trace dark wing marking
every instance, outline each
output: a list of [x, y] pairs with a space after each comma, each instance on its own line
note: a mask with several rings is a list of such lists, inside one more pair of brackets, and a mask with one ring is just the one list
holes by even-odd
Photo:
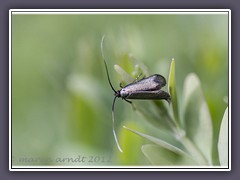
[[165, 86], [166, 85], [166, 81], [164, 77], [160, 75], [156, 74], [155, 74], [148, 77], [142, 79], [136, 82], [129, 84], [123, 88], [125, 89], [129, 92], [141, 91], [145, 91], [158, 90]]
[[131, 93], [125, 98], [128, 99], [139, 99], [152, 100], [157, 99], [155, 100], [163, 99], [167, 100], [169, 102], [171, 101], [171, 97], [170, 97], [169, 93], [166, 92], [161, 90], [156, 90], [152, 91], [139, 91]]

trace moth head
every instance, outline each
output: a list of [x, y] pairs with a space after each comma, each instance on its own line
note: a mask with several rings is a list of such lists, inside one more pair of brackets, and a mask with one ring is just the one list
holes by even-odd
[[127, 92], [126, 89], [122, 88], [123, 89], [119, 90], [120, 97], [124, 98], [128, 96], [129, 94], [128, 90]]
[[117, 90], [119, 91], [116, 91], [114, 95], [117, 97], [121, 97], [121, 90]]

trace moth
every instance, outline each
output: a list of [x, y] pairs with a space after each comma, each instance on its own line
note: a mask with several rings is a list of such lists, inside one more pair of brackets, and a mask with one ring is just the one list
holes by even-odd
[[123, 152], [121, 147], [120, 147], [116, 133], [114, 124], [115, 120], [114, 115], [114, 110], [115, 102], [117, 98], [121, 98], [127, 102], [131, 104], [132, 104], [132, 102], [128, 100], [166, 100], [170, 104], [171, 100], [170, 94], [160, 89], [166, 85], [166, 80], [162, 75], [156, 74], [152, 75], [148, 77], [145, 77], [139, 80], [137, 80], [123, 87], [120, 85], [121, 89], [117, 90], [115, 90], [112, 84], [110, 79], [107, 65], [103, 50], [103, 47], [104, 37], [103, 35], [101, 42], [101, 51], [104, 63], [107, 76], [109, 84], [111, 88], [114, 92], [114, 97], [112, 105], [112, 128], [115, 141], [120, 152]]

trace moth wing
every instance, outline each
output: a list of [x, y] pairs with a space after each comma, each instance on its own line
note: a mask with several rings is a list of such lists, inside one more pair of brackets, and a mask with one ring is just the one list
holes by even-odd
[[126, 85], [128, 86], [123, 87], [129, 91], [133, 92], [138, 91], [145, 91], [158, 90], [165, 86], [166, 85], [166, 81], [164, 77], [158, 74], [154, 74], [154, 75], [144, 78], [136, 82]]
[[156, 99], [154, 100], [164, 99], [168, 101], [169, 102], [170, 102], [170, 98], [171, 100], [169, 93], [166, 92], [162, 90], [155, 90], [151, 91], [137, 91], [129, 94], [126, 98], [127, 99], [139, 99], [152, 100]]

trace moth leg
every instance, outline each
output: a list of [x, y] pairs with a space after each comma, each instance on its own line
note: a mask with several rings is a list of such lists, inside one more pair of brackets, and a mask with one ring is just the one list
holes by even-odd
[[122, 82], [120, 82], [119, 85], [122, 89], [123, 87]]
[[133, 101], [130, 101], [126, 99], [123, 99], [130, 104], [131, 104], [132, 107], [135, 112], [136, 108], [132, 102]]
[[124, 99], [125, 101], [131, 104], [132, 104], [132, 101], [130, 101], [126, 99]]

